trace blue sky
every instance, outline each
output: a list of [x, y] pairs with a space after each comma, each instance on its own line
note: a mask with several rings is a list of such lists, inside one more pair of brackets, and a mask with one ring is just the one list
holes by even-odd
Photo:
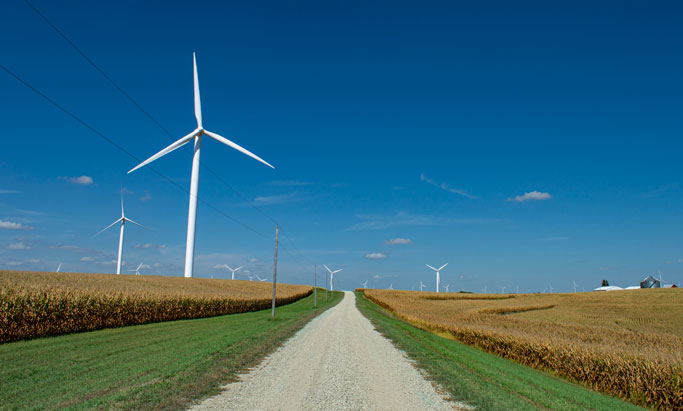
[[[273, 170], [213, 140], [203, 143], [200, 198], [211, 205], [199, 204], [195, 276], [228, 277], [216, 264], [244, 265], [252, 272], [272, 279], [274, 221], [281, 223], [280, 279], [287, 282], [310, 282], [314, 263], [345, 269], [334, 279], [341, 287], [354, 288], [367, 278], [370, 287], [414, 288], [421, 280], [434, 288], [434, 274], [424, 266], [448, 263], [441, 280], [453, 289], [541, 291], [550, 288], [569, 292], [574, 280], [586, 289], [597, 287], [603, 278], [625, 287], [660, 269], [666, 282], [683, 281], [683, 194], [680, 177], [683, 123], [683, 76], [681, 6], [675, 3], [619, 2], [523, 2], [370, 2], [277, 3], [213, 2], [52, 2], [32, 0], [33, 4], [177, 139], [195, 128], [192, 97], [192, 52], [196, 50], [205, 127], [237, 142], [277, 167]], [[61, 262], [65, 271], [114, 272], [118, 231], [94, 235], [119, 217], [119, 189], [124, 186], [127, 216], [151, 228], [127, 227], [124, 255], [127, 270], [144, 261], [147, 274], [182, 275], [187, 218], [188, 193], [146, 169], [126, 174], [137, 162], [38, 96], [4, 71], [0, 71], [2, 142], [0, 153], [0, 269], [54, 270]], [[144, 160], [173, 141], [100, 75], [24, 2], [11, 1], [0, 16], [1, 64], [137, 157]], [[191, 151], [178, 150], [153, 163], [154, 168], [187, 191], [189, 187]], [[408, 244], [388, 244], [394, 239], [409, 239]]]

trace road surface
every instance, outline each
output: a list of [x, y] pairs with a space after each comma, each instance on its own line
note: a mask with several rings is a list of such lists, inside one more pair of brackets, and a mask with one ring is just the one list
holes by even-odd
[[398, 349], [376, 331], [371, 324], [355, 307], [355, 294], [347, 291], [343, 300], [337, 305], [314, 319], [279, 349], [268, 357], [255, 369], [241, 377], [239, 381], [225, 386], [222, 393], [195, 406], [193, 410], [445, 410], [468, 408], [462, 404], [446, 401]]

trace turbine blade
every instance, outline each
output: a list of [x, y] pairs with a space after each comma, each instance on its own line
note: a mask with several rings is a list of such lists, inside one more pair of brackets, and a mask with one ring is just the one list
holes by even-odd
[[446, 267], [448, 264], [447, 262], [446, 264], [444, 264], [441, 268], [440, 266], [439, 271]]
[[139, 226], [143, 228], [148, 229], [148, 228], [128, 218], [124, 218], [124, 220], [130, 222]]
[[204, 133], [218, 141], [235, 149], [274, 169], [273, 166], [254, 154], [233, 142], [215, 133], [205, 130], [204, 129]]
[[120, 218], [113, 223], [108, 226], [97, 233], [96, 235], [98, 235], [103, 232], [110, 228], [116, 224], [123, 220], [123, 218]]
[[234, 270], [229, 266], [226, 264], [223, 266], [225, 267], [229, 270], [232, 271], [236, 271]]
[[237, 271], [243, 268], [241, 265], [240, 267], [236, 268], [235, 271]]
[[202, 127], [202, 118], [201, 111], [200, 94], [198, 80], [198, 75], [196, 59], [195, 53], [193, 52], [194, 81], [194, 96], [195, 114], [197, 122], [198, 128], [201, 129]]
[[340, 269], [335, 271], [331, 274], [337, 273], [343, 271], [343, 269]]
[[195, 129], [194, 131], [173, 143], [149, 158], [132, 169], [127, 173], [130, 173], [148, 164], [162, 156], [167, 154], [175, 150], [190, 141], [201, 131], [199, 129]]
[[330, 274], [334, 274], [333, 273], [331, 269], [325, 265], [323, 265], [329, 272]]
[[426, 265], [426, 266], [435, 271], [439, 271], [437, 269], [427, 264]]

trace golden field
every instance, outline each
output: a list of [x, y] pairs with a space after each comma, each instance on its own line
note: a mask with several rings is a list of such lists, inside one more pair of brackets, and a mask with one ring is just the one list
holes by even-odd
[[[154, 322], [205, 317], [253, 311], [270, 308], [272, 299], [272, 283], [260, 282], [153, 276], [7, 271], [0, 271], [0, 343], [53, 335]], [[313, 287], [303, 285], [277, 284], [277, 305], [287, 304], [310, 295]]]
[[384, 290], [364, 290], [367, 297], [407, 321], [419, 327], [463, 342], [534, 367], [544, 369], [603, 392], [618, 396], [637, 404], [660, 409], [683, 409], [683, 289], [647, 289], [625, 291], [558, 294], [482, 294], [436, 293]]

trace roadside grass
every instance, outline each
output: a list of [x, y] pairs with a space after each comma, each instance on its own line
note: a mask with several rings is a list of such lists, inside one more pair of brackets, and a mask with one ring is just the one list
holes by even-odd
[[10, 343], [0, 345], [0, 396], [3, 409], [52, 409], [59, 408], [82, 409], [182, 409], [199, 399], [218, 393], [221, 385], [235, 379], [239, 372], [256, 365], [314, 317], [341, 301], [344, 293], [336, 292], [327, 301], [318, 297], [318, 308], [313, 308], [313, 295], [276, 309], [276, 320], [270, 320], [271, 310], [191, 320], [185, 320], [134, 326]]
[[392, 314], [367, 299], [361, 291], [356, 294], [358, 308], [373, 324], [378, 331], [390, 339], [414, 361], [418, 367], [426, 372], [427, 376], [444, 388], [452, 399], [464, 402], [480, 410], [534, 410], [545, 409], [578, 410], [636, 410], [641, 408], [621, 400], [597, 393], [580, 386], [506, 359], [500, 358], [455, 341], [426, 332], [395, 318]]

